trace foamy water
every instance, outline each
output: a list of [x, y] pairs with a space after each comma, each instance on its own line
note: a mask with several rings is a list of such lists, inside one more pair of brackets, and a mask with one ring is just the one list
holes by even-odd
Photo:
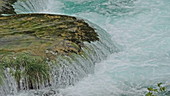
[[[119, 47], [120, 52], [111, 55], [105, 60], [100, 63], [96, 64], [94, 74], [90, 74], [82, 80], [73, 86], [70, 86], [64, 89], [61, 89], [61, 93], [64, 96], [143, 96], [147, 92], [146, 88], [157, 83], [162, 82], [166, 84], [167, 86], [170, 85], [170, 22], [170, 0], [50, 0], [46, 0], [51, 3], [44, 3], [45, 9], [41, 4], [37, 6], [37, 10], [36, 9], [28, 12], [33, 12], [38, 10], [38, 12], [58, 13], [76, 16], [86, 19], [98, 25], [102, 28], [106, 30], [112, 37], [112, 42], [116, 42], [118, 49]], [[16, 4], [16, 8], [18, 13], [27, 12], [29, 8], [27, 10], [23, 9]]]

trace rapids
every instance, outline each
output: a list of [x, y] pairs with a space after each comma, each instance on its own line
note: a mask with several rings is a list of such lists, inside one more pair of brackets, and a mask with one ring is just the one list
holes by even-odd
[[[29, 0], [25, 2], [18, 2], [14, 4], [15, 9], [17, 13], [25, 13], [38, 12], [45, 13], [64, 14], [68, 15], [77, 16], [88, 20], [99, 26], [105, 30], [111, 35], [112, 39], [113, 40], [109, 42], [116, 42], [118, 49], [119, 47], [120, 52], [112, 54], [105, 60], [101, 62], [96, 64], [94, 74], [90, 74], [86, 77], [74, 85], [60, 90], [61, 96], [144, 96], [147, 90], [146, 88], [162, 81], [169, 89], [170, 83], [170, 20], [170, 0]], [[18, 96], [27, 96], [27, 94], [21, 94]]]

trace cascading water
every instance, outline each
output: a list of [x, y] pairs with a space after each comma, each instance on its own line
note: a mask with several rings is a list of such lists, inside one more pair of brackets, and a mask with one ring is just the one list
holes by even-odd
[[[47, 82], [46, 80], [44, 83], [39, 84], [35, 84], [30, 89], [28, 79], [24, 79], [19, 80], [19, 83], [17, 82], [15, 77], [11, 76], [11, 72], [9, 68], [3, 69], [4, 71], [1, 75], [2, 77], [4, 74], [3, 81], [4, 81], [0, 87], [0, 94], [3, 96], [8, 96], [12, 95], [18, 96], [18, 92], [25, 92], [29, 94], [28, 96], [33, 96], [38, 94], [38, 96], [42, 95], [44, 96], [49, 95], [51, 91], [54, 93], [56, 92], [55, 89], [64, 88], [70, 85], [73, 85], [88, 74], [94, 72], [94, 67], [95, 63], [99, 62], [104, 59], [111, 53], [117, 51], [116, 48], [112, 42], [108, 42], [111, 41], [111, 40], [106, 32], [99, 27], [93, 24], [88, 21], [85, 22], [88, 22], [94, 28], [98, 35], [99, 39], [98, 41], [92, 42], [83, 42], [83, 47], [82, 45], [81, 50], [83, 50], [80, 54], [76, 53], [73, 53], [73, 52], [68, 55], [61, 54], [48, 50], [45, 51], [48, 53], [50, 52], [58, 57], [54, 58], [55, 60], [49, 61], [51, 62], [46, 61], [50, 67], [50, 71], [49, 72], [50, 77]], [[55, 46], [59, 46], [59, 44], [67, 44], [67, 41], [62, 41], [62, 42]], [[32, 89], [39, 89], [40, 93], [36, 90], [29, 91]], [[49, 91], [49, 92], [44, 91], [44, 89], [50, 90]], [[24, 76], [20, 76], [24, 78]], [[14, 64], [13, 61], [12, 64]], [[18, 61], [17, 64], [19, 63], [20, 64]], [[22, 61], [24, 60], [23, 58]]]
[[[170, 0], [89, 0], [29, 0], [25, 2], [27, 3], [19, 2], [15, 3], [14, 7], [15, 7], [17, 13], [41, 12], [50, 13], [73, 15], [83, 18], [87, 19], [92, 22], [98, 25], [111, 34], [112, 40], [118, 44], [120, 52], [111, 55], [105, 60], [100, 63], [96, 64], [95, 68], [94, 73], [89, 75], [74, 85], [60, 90], [61, 96], [142, 96], [147, 92], [146, 88], [159, 82], [165, 83], [168, 87], [170, 84], [170, 70], [170, 42], [170, 11], [169, 13], [170, 5]], [[18, 96], [24, 96], [28, 94], [22, 94]]]

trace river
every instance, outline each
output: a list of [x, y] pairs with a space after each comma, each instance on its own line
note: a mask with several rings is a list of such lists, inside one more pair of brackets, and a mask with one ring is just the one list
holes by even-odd
[[[62, 95], [60, 96], [143, 96], [147, 91], [147, 87], [154, 85], [162, 81], [169, 89], [170, 81], [170, 18], [170, 0], [30, 0], [26, 2], [28, 3], [17, 2], [14, 6], [18, 14], [19, 13], [26, 13], [37, 12], [58, 14], [62, 14], [75, 16], [80, 17], [86, 19], [95, 24], [96, 24], [105, 30], [111, 35], [112, 39], [113, 40], [109, 42], [115, 42], [120, 51], [116, 53], [111, 54], [107, 59], [101, 62], [96, 64], [94, 74], [90, 74], [86, 77], [73, 86], [69, 86], [66, 88], [60, 90]], [[19, 5], [23, 5], [22, 7]]]

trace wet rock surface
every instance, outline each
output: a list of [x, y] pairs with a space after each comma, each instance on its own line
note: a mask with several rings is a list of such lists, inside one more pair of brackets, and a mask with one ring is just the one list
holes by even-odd
[[[5, 70], [13, 76], [16, 81], [17, 86], [17, 90], [39, 89], [42, 85], [45, 87], [51, 85], [50, 72], [51, 66], [50, 68], [49, 62], [56, 61], [57, 56], [70, 56], [73, 54], [81, 55], [83, 52], [82, 48], [84, 47], [84, 42], [89, 42], [99, 41], [98, 35], [93, 28], [88, 25], [84, 20], [75, 18], [76, 17], [62, 15], [44, 14], [20, 14], [18, 15], [8, 16], [4, 16], [0, 17], [0, 69]], [[7, 74], [2, 71], [0, 76], [3, 77], [2, 73], [3, 74]]]
[[38, 56], [47, 57], [52, 59], [52, 56], [53, 52], [60, 54], [69, 54], [70, 52], [77, 53], [81, 52], [81, 47], [83, 46], [83, 42], [89, 42], [98, 41], [99, 39], [97, 34], [93, 28], [91, 27], [83, 20], [78, 19], [74, 17], [61, 15], [40, 14], [19, 14], [21, 15], [8, 16], [4, 17], [0, 17], [0, 29], [1, 27], [0, 34], [0, 50], [1, 56], [2, 54], [11, 53], [27, 52], [32, 54], [33, 55]]
[[0, 0], [0, 17], [2, 13], [3, 14], [15, 14], [14, 8], [13, 8], [12, 4], [16, 2], [18, 0]]

